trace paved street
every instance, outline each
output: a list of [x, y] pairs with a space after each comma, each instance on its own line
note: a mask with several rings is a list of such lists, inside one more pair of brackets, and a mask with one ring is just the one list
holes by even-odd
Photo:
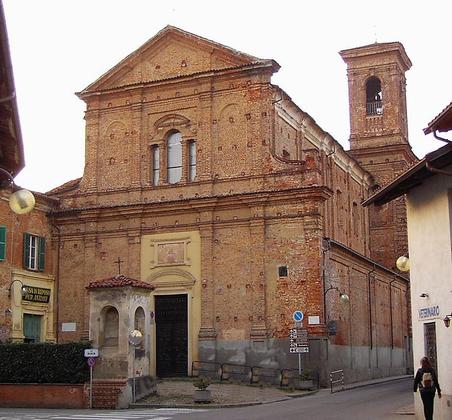
[[[223, 410], [217, 410], [214, 414], [215, 420], [302, 420], [306, 419], [325, 420], [412, 420], [414, 416], [394, 414], [401, 409], [413, 403], [412, 378], [402, 380], [374, 385], [331, 394], [327, 390], [323, 390], [316, 394], [287, 401], [257, 406]], [[180, 418], [201, 420], [213, 418], [212, 412], [205, 412], [194, 416], [188, 415]]]
[[189, 418], [194, 419], [205, 410], [200, 409], [164, 408], [160, 409], [140, 409], [118, 410], [58, 410], [42, 409], [38, 410], [32, 409], [0, 409], [0, 420], [170, 420], [176, 417], [181, 419], [180, 414], [197, 413]]
[[411, 389], [411, 378], [330, 394], [328, 390], [322, 390], [318, 393], [313, 395], [281, 402], [240, 408], [210, 409], [139, 409], [111, 411], [107, 410], [43, 410], [21, 409], [0, 409], [0, 420], [7, 420], [107, 420], [199, 420], [207, 419], [224, 420], [301, 420], [305, 419], [326, 420], [340, 420], [344, 419], [363, 420], [412, 420], [414, 416], [398, 414], [403, 408], [413, 403], [413, 395]]

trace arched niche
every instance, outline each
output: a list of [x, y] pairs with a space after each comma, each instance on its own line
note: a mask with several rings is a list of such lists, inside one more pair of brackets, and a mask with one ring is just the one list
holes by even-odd
[[119, 315], [118, 311], [115, 307], [111, 306], [107, 306], [102, 309], [101, 314], [101, 325], [100, 332], [99, 343], [101, 347], [118, 347], [119, 339]]
[[134, 330], [138, 330], [142, 333], [143, 337], [141, 344], [135, 347], [135, 357], [140, 358], [145, 356], [145, 336], [146, 338], [145, 321], [146, 320], [144, 308], [140, 306], [136, 308], [134, 316]]

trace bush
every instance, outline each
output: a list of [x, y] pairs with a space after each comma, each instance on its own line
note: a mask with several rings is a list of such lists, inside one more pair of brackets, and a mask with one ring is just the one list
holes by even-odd
[[193, 386], [201, 390], [206, 390], [209, 385], [211, 384], [211, 380], [210, 379], [206, 377], [200, 376], [193, 381]]
[[89, 380], [89, 368], [86, 360], [84, 356], [84, 349], [90, 348], [90, 342], [73, 342], [75, 343], [57, 344], [46, 343], [28, 344], [19, 343], [13, 344], [0, 344], [0, 383], [83, 383]]
[[307, 370], [303, 370], [299, 377], [300, 377], [300, 380], [304, 381], [308, 380], [312, 380], [313, 378], [312, 372], [311, 371], [306, 369]]

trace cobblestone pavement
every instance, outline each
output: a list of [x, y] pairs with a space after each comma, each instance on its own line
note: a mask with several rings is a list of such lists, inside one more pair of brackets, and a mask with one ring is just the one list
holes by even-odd
[[[306, 391], [296, 391], [292, 392], [273, 387], [266, 387], [221, 383], [213, 383], [207, 388], [211, 391], [213, 402], [207, 406], [211, 407], [217, 405], [223, 406], [227, 405], [258, 404], [279, 401], [309, 393]], [[157, 383], [157, 395], [153, 395], [140, 400], [136, 405], [188, 406], [186, 405], [195, 405], [193, 401], [193, 394], [196, 389], [190, 381], [164, 380]], [[203, 404], [195, 404], [198, 406], [203, 406]]]

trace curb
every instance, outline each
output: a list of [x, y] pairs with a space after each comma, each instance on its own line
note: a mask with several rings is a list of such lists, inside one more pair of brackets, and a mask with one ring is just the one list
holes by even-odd
[[201, 409], [234, 408], [261, 405], [285, 401], [295, 398], [299, 398], [315, 394], [320, 391], [318, 390], [308, 391], [308, 392], [291, 395], [286, 394], [286, 396], [281, 398], [265, 401], [248, 402], [224, 404], [171, 404], [134, 403], [130, 404], [128, 408], [178, 408]]
[[393, 377], [383, 378], [380, 380], [376, 380], [372, 382], [366, 383], [359, 383], [353, 384], [353, 383], [345, 385], [345, 387], [343, 391], [346, 391], [358, 388], [375, 385], [402, 380], [408, 379], [409, 378], [413, 378], [412, 375], [405, 375], [403, 376]]
[[321, 390], [319, 389], [315, 389], [317, 390], [308, 391], [303, 393], [293, 394], [286, 394], [287, 397], [292, 398], [301, 398], [307, 396], [313, 395], [319, 392]]
[[133, 409], [134, 408], [177, 408], [200, 409], [204, 409], [235, 408], [251, 406], [261, 405], [269, 403], [286, 401], [290, 399], [289, 397], [286, 397], [278, 399], [264, 402], [256, 401], [258, 402], [245, 402], [241, 403], [221, 404], [209, 403], [201, 404], [172, 404], [174, 405], [166, 404], [154, 404], [150, 403], [148, 404], [144, 403], [140, 404], [141, 403], [130, 404], [129, 408]]

